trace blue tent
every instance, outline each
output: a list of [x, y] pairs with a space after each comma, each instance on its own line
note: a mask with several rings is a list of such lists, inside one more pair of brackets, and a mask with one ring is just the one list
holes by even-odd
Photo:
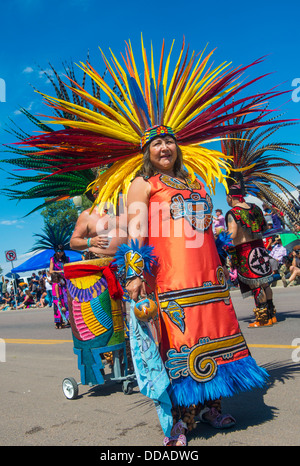
[[[12, 273], [17, 273], [29, 271], [34, 270], [49, 269], [50, 263], [50, 259], [55, 253], [54, 249], [47, 249], [33, 256], [22, 264], [16, 267], [11, 270]], [[65, 250], [65, 254], [70, 258], [70, 262], [81, 261], [81, 253], [76, 251], [69, 250]]]

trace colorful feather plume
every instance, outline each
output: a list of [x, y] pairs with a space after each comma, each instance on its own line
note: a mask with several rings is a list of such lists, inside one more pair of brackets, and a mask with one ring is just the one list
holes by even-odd
[[[258, 198], [268, 205], [273, 205], [285, 213], [292, 222], [299, 222], [299, 215], [295, 209], [291, 208], [288, 204], [288, 199], [292, 198], [296, 205], [300, 206], [299, 200], [290, 193], [291, 189], [300, 192], [297, 186], [280, 174], [273, 173], [273, 169], [289, 167], [293, 168], [299, 173], [300, 162], [292, 162], [291, 157], [292, 153], [297, 157], [296, 153], [292, 151], [292, 147], [296, 147], [300, 145], [288, 142], [266, 142], [270, 137], [282, 128], [287, 126], [297, 124], [294, 122], [278, 122], [277, 118], [273, 116], [271, 126], [262, 130], [256, 128], [252, 130], [240, 131], [227, 135], [221, 142], [222, 150], [225, 155], [233, 157], [229, 163], [231, 167], [228, 180], [228, 185], [237, 184], [241, 186], [246, 194], [252, 195]], [[245, 117], [241, 116], [233, 119], [232, 124], [233, 126], [242, 124]], [[288, 154], [290, 159], [288, 159], [280, 154]]]
[[[52, 170], [51, 177], [113, 164], [88, 187], [98, 191], [97, 203], [111, 203], [116, 207], [120, 193], [126, 194], [134, 175], [143, 163], [140, 142], [145, 130], [158, 124], [171, 127], [182, 150], [185, 167], [193, 179], [197, 174], [213, 191], [217, 180], [227, 187], [226, 178], [231, 157], [219, 151], [202, 147], [207, 143], [221, 139], [233, 132], [252, 129], [273, 123], [264, 119], [270, 110], [260, 108], [265, 102], [283, 93], [273, 90], [256, 95], [256, 101], [253, 105], [253, 96], [241, 97], [241, 92], [264, 77], [264, 75], [242, 83], [246, 70], [262, 62], [261, 58], [246, 66], [230, 68], [230, 63], [225, 62], [215, 67], [209, 63], [213, 52], [206, 54], [204, 49], [199, 55], [194, 52], [190, 55], [184, 40], [174, 67], [171, 72], [171, 57], [174, 41], [165, 59], [165, 45], [163, 41], [157, 72], [152, 47], [149, 60], [142, 40], [142, 72], [138, 69], [130, 41], [127, 43], [122, 65], [111, 51], [111, 61], [101, 52], [107, 71], [113, 82], [111, 87], [88, 61], [79, 65], [85, 76], [91, 78], [92, 86], [97, 92], [88, 92], [84, 85], [80, 85], [73, 76], [68, 75], [69, 84], [60, 85], [56, 98], [43, 94], [46, 103], [56, 114], [46, 124], [62, 125], [63, 129], [52, 131], [47, 130], [41, 135], [24, 138], [20, 144], [24, 147], [37, 149], [39, 158], [47, 159], [56, 170]], [[66, 98], [65, 89], [70, 90], [73, 100]]]
[[65, 251], [70, 250], [70, 241], [74, 228], [73, 224], [63, 226], [63, 227], [57, 225], [53, 226], [46, 223], [44, 228], [42, 230], [44, 234], [33, 234], [37, 239], [35, 244], [30, 250], [30, 252], [43, 250], [48, 249], [56, 249], [60, 244]]
[[[67, 156], [62, 152], [60, 160], [52, 161], [42, 149], [37, 147], [32, 150], [23, 149], [19, 143], [12, 145], [3, 145], [6, 149], [1, 152], [20, 156], [19, 157], [7, 158], [0, 161], [14, 166], [13, 171], [7, 178], [11, 183], [9, 188], [4, 188], [0, 191], [11, 200], [38, 199], [44, 198], [44, 202], [27, 214], [28, 215], [55, 202], [71, 198], [78, 195], [85, 195], [94, 203], [94, 197], [91, 191], [87, 190], [88, 186], [97, 178], [97, 169], [90, 169], [61, 173], [57, 173], [58, 169], [63, 167]], [[53, 66], [49, 64], [54, 74], [54, 78], [45, 71], [42, 70], [53, 86], [58, 98], [64, 98], [68, 101], [72, 101], [78, 104], [84, 104], [78, 98], [77, 94], [70, 93], [62, 81], [59, 75]], [[44, 124], [40, 119], [30, 113], [27, 109], [21, 108], [20, 111], [31, 123], [37, 127], [40, 131], [50, 133], [54, 131], [52, 127]], [[22, 141], [30, 137], [30, 135], [12, 121], [13, 126], [9, 127], [6, 131]], [[77, 82], [73, 66], [64, 64], [65, 73], [72, 81]], [[100, 88], [92, 82], [93, 96], [100, 98]], [[56, 115], [62, 118], [67, 116], [62, 112], [56, 111]], [[17, 188], [29, 184], [32, 186], [22, 190]], [[82, 87], [86, 82], [86, 75], [84, 74], [82, 80]]]

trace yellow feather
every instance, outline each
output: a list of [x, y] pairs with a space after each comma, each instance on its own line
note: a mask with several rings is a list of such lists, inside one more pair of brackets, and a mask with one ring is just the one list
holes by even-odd
[[[133, 115], [134, 117], [134, 122], [138, 125], [138, 121], [139, 121], [134, 108], [131, 101], [131, 96], [130, 92], [126, 73], [122, 67], [119, 63], [112, 51], [111, 52], [112, 58], [113, 56], [114, 63], [116, 67], [122, 75], [124, 82], [126, 90], [126, 93], [123, 87], [124, 86], [118, 84], [119, 82], [117, 77], [112, 68], [109, 64], [102, 51], [101, 52], [103, 57], [104, 57], [106, 65], [107, 65], [111, 72], [114, 78], [114, 80], [117, 84], [120, 91], [124, 100], [127, 104], [129, 108], [131, 113], [129, 114], [127, 109], [120, 99], [118, 99], [118, 103], [125, 109], [127, 110], [127, 114], [132, 117]], [[129, 95], [130, 99], [127, 99]]]
[[167, 59], [164, 72], [163, 80], [164, 94], [164, 98], [166, 102], [166, 92], [168, 76], [169, 65], [170, 63], [170, 58], [173, 47], [175, 40], [173, 40]]
[[88, 123], [70, 120], [62, 119], [57, 120], [43, 122], [49, 124], [60, 124], [71, 127], [75, 128], [79, 128], [101, 134], [101, 135], [115, 139], [125, 141], [131, 143], [135, 145], [139, 144], [140, 140], [138, 136], [133, 133], [130, 135], [122, 131], [121, 128], [115, 130], [106, 126], [101, 125], [92, 123]]
[[126, 197], [130, 185], [136, 173], [142, 166], [143, 154], [139, 154], [129, 158], [124, 161], [118, 161], [114, 163], [112, 167], [108, 168], [104, 173], [100, 174], [96, 180], [87, 188], [87, 190], [93, 188], [95, 191], [98, 187], [98, 195], [93, 207], [98, 206], [100, 212], [102, 213], [105, 208], [113, 205], [115, 212], [118, 202], [119, 196], [121, 192]]

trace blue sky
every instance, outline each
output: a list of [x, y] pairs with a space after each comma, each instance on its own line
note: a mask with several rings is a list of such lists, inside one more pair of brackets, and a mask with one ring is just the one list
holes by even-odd
[[[300, 97], [299, 13], [300, 7], [296, 2], [268, 1], [255, 0], [248, 3], [235, 0], [229, 1], [202, 2], [202, 0], [162, 2], [121, 1], [107, 2], [92, 0], [62, 0], [58, 1], [28, 0], [10, 0], [1, 4], [0, 52], [0, 85], [5, 83], [5, 101], [0, 101], [0, 144], [8, 144], [16, 141], [13, 137], [4, 131], [11, 119], [22, 128], [30, 132], [35, 130], [18, 111], [21, 105], [35, 114], [50, 112], [41, 103], [41, 97], [34, 92], [30, 84], [45, 92], [53, 94], [52, 87], [40, 72], [40, 67], [48, 70], [50, 61], [56, 69], [62, 73], [62, 61], [74, 62], [85, 61], [89, 49], [91, 64], [101, 72], [105, 70], [98, 47], [102, 48], [108, 56], [110, 47], [117, 56], [126, 48], [124, 41], [130, 39], [136, 56], [140, 53], [140, 42], [141, 32], [148, 50], [152, 39], [154, 47], [160, 49], [164, 37], [168, 49], [175, 38], [175, 56], [181, 45], [184, 35], [191, 50], [200, 51], [208, 42], [208, 50], [215, 49], [214, 58], [216, 64], [225, 61], [232, 61], [233, 65], [247, 64], [262, 56], [267, 55], [266, 61], [249, 72], [249, 78], [271, 72], [272, 74], [260, 82], [258, 90], [267, 90], [281, 83], [281, 89], [294, 89], [296, 97]], [[6, 270], [10, 270], [10, 264], [6, 263], [4, 253], [7, 249], [16, 249], [19, 260], [13, 264], [23, 263], [26, 254], [35, 242], [33, 234], [42, 232], [43, 220], [39, 213], [24, 217], [40, 201], [23, 201], [17, 204], [0, 195], [1, 208], [0, 215], [0, 265]], [[276, 101], [287, 118], [300, 118], [300, 103], [283, 96]], [[284, 129], [276, 135], [276, 141], [300, 143], [299, 127]], [[214, 198], [214, 206], [227, 210], [224, 189], [219, 187]], [[300, 184], [300, 176], [294, 171], [284, 169], [283, 174], [296, 184]], [[1, 187], [8, 186], [5, 172], [0, 171]], [[1, 169], [10, 170], [8, 164], [1, 164]]]

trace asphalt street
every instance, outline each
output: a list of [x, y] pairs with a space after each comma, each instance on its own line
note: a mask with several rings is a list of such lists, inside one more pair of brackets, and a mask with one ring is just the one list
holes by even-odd
[[[143, 396], [136, 385], [131, 395], [124, 395], [121, 384], [111, 382], [93, 387], [80, 385], [78, 399], [68, 400], [62, 392], [62, 382], [65, 377], [73, 377], [79, 382], [80, 378], [76, 357], [73, 352], [71, 329], [54, 329], [52, 308], [38, 309], [1, 311], [0, 316], [0, 393], [1, 397], [0, 446], [129, 446], [151, 446], [158, 447], [162, 445], [163, 435], [153, 403]], [[248, 344], [252, 355], [258, 363], [268, 370], [270, 376], [267, 388], [239, 394], [223, 401], [223, 412], [230, 412], [237, 420], [236, 427], [226, 431], [216, 430], [205, 424], [198, 424], [197, 429], [188, 437], [189, 447], [214, 446], [295, 446], [300, 444], [299, 426], [300, 422], [299, 400], [300, 386], [300, 286], [285, 289], [281, 287], [273, 288], [278, 320], [278, 324], [269, 328], [249, 329], [248, 325], [253, 319], [253, 302], [251, 298], [243, 300], [238, 290], [232, 292], [232, 298], [241, 329]]]

